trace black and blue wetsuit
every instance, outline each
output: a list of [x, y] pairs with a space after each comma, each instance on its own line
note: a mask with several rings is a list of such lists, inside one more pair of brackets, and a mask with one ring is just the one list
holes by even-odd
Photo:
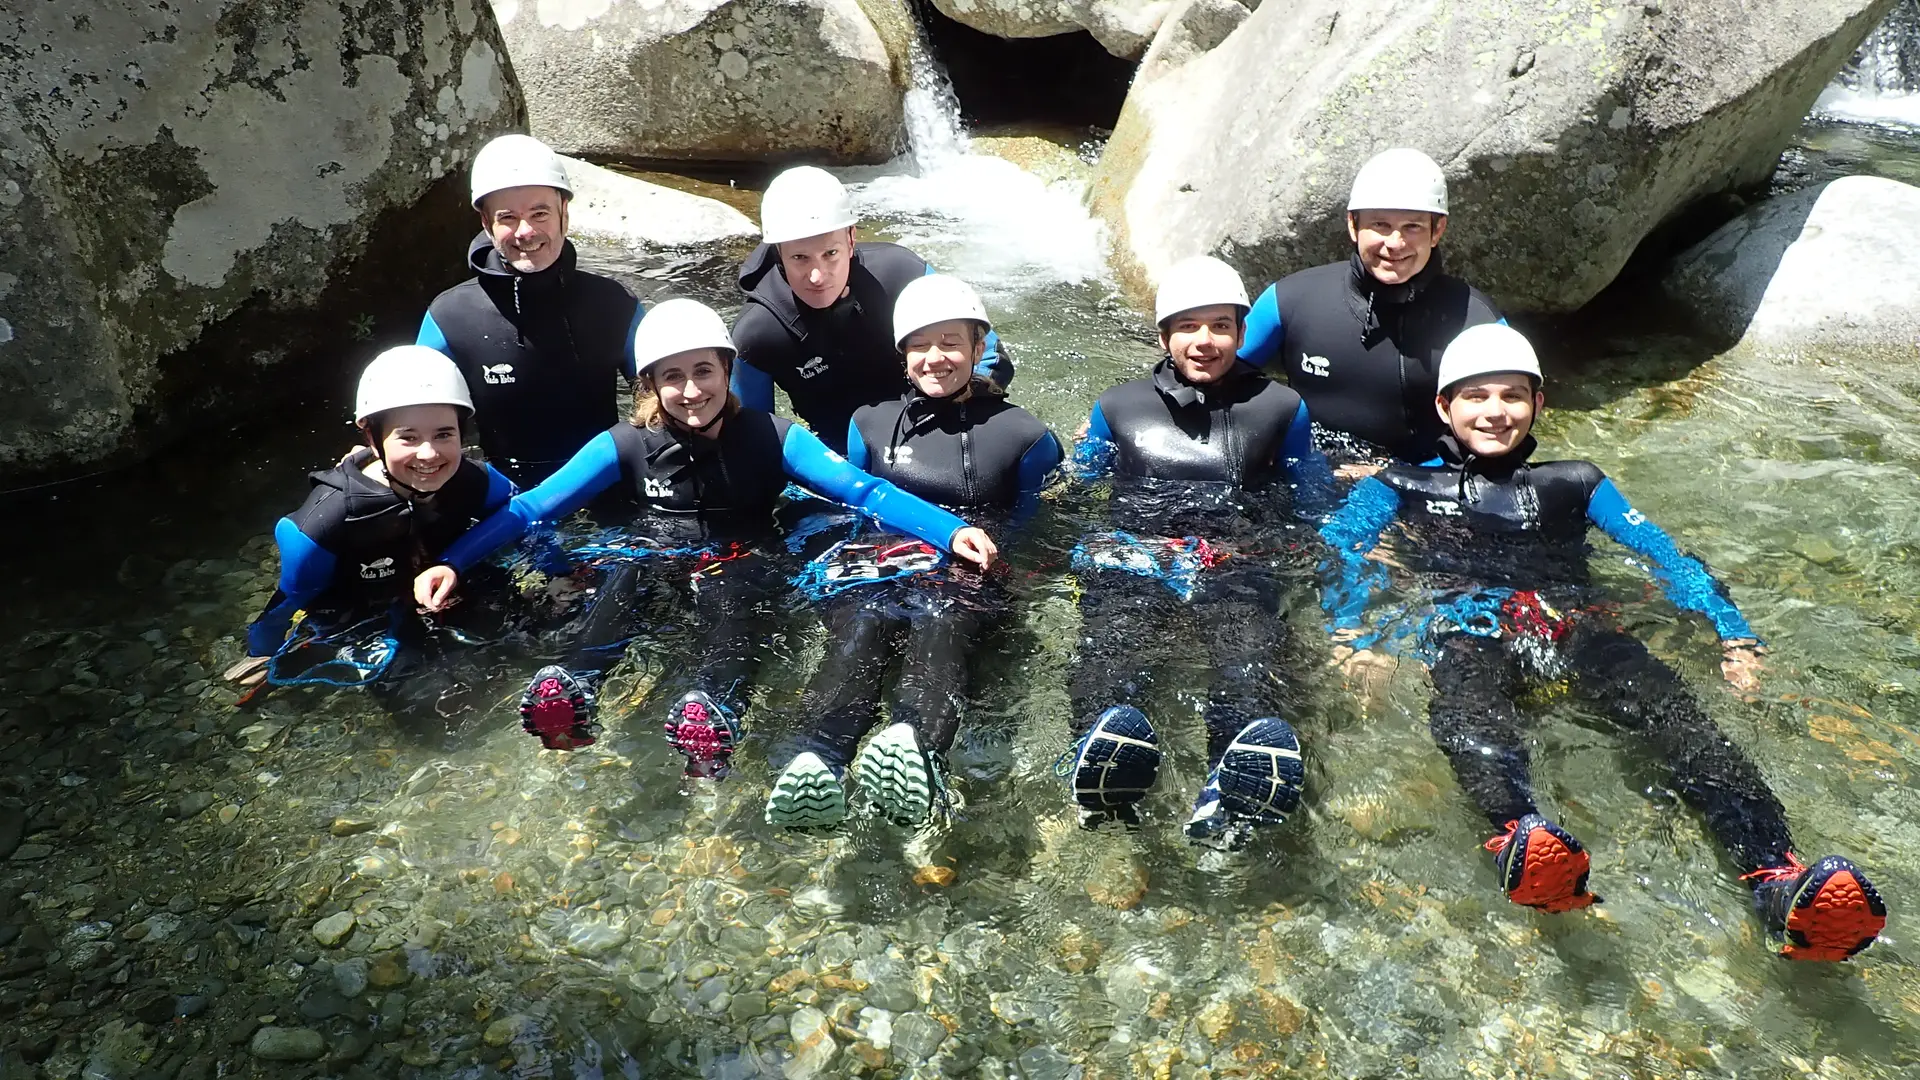
[[[964, 521], [854, 467], [797, 424], [745, 407], [725, 419], [717, 436], [709, 438], [667, 425], [655, 429], [621, 422], [597, 436], [545, 483], [518, 496], [447, 549], [443, 561], [461, 572], [493, 551], [522, 537], [534, 524], [563, 518], [610, 488], [624, 491], [639, 505], [625, 548], [678, 557], [669, 564], [689, 570], [668, 584], [695, 582], [701, 627], [696, 661], [683, 671], [660, 680], [654, 693], [675, 696], [688, 689], [699, 689], [739, 716], [776, 617], [766, 602], [786, 581], [749, 547], [776, 533], [775, 511], [788, 480], [848, 506], [887, 527], [944, 550]], [[611, 661], [606, 652], [632, 636], [640, 607], [635, 596], [646, 587], [635, 559], [612, 559], [569, 665], [587, 674]]]
[[476, 276], [438, 295], [428, 308], [416, 341], [454, 358], [473, 394], [482, 445], [490, 461], [523, 487], [538, 483], [618, 419], [617, 391], [620, 377], [634, 378], [633, 332], [644, 313], [636, 297], [618, 281], [578, 269], [576, 250], [568, 240], [555, 264], [535, 274], [523, 274], [506, 264], [483, 231], [469, 246], [468, 261]]
[[1280, 374], [1305, 401], [1313, 417], [1317, 446], [1340, 462], [1392, 458], [1415, 463], [1430, 458], [1444, 429], [1434, 409], [1438, 363], [1445, 348], [1463, 328], [1502, 320], [1488, 296], [1443, 272], [1438, 249], [1421, 272], [1405, 283], [1390, 286], [1377, 281], [1356, 254], [1348, 261], [1301, 270], [1266, 288], [1247, 315], [1245, 340], [1238, 354], [1242, 360]]
[[1497, 830], [1537, 809], [1530, 781], [1526, 722], [1515, 701], [1528, 681], [1565, 678], [1625, 730], [1650, 742], [1665, 759], [1680, 797], [1703, 814], [1715, 835], [1746, 872], [1784, 864], [1792, 842], [1781, 805], [1754, 764], [1720, 732], [1676, 673], [1615, 624], [1589, 577], [1589, 529], [1596, 527], [1645, 562], [1669, 600], [1708, 619], [1724, 642], [1754, 639], [1749, 625], [1709, 571], [1630, 504], [1599, 468], [1587, 461], [1530, 462], [1533, 440], [1494, 460], [1464, 456], [1450, 435], [1442, 437], [1440, 457], [1420, 466], [1397, 464], [1354, 485], [1346, 505], [1321, 528], [1337, 559], [1337, 576], [1324, 596], [1337, 630], [1356, 633], [1371, 596], [1387, 583], [1385, 566], [1368, 558], [1390, 525], [1401, 526], [1392, 546], [1396, 560], [1413, 572], [1421, 593], [1415, 619], [1354, 640], [1356, 647], [1402, 642], [1433, 666], [1430, 727], [1464, 789]]
[[1205, 714], [1210, 765], [1218, 763], [1232, 737], [1254, 718], [1283, 715], [1270, 672], [1286, 640], [1284, 614], [1294, 587], [1286, 556], [1303, 546], [1299, 515], [1322, 509], [1333, 495], [1327, 461], [1313, 448], [1309, 410], [1294, 391], [1245, 368], [1235, 368], [1220, 382], [1197, 386], [1181, 380], [1171, 358], [1162, 360], [1149, 377], [1115, 386], [1099, 398], [1074, 459], [1083, 478], [1113, 475], [1109, 514], [1118, 531], [1085, 538], [1072, 560], [1081, 573], [1082, 638], [1070, 685], [1073, 731], [1084, 732], [1109, 705], [1146, 706], [1155, 670], [1177, 642], [1209, 668], [1211, 687]]
[[[902, 666], [890, 708], [892, 722], [912, 724], [922, 750], [943, 757], [953, 742], [969, 687], [969, 656], [975, 639], [1005, 614], [1006, 600], [998, 583], [967, 570], [945, 569], [840, 590], [827, 599], [828, 652], [808, 689], [804, 708], [814, 727], [803, 745], [833, 767], [846, 767], [859, 741], [878, 721], [881, 682], [896, 653]], [[916, 392], [855, 411], [848, 431], [849, 461], [908, 492], [945, 507], [983, 513], [1009, 523], [1030, 513], [1046, 480], [1064, 458], [1060, 442], [1036, 417], [976, 384], [963, 398], [928, 398]]]
[[[430, 640], [425, 627], [414, 614], [412, 587], [414, 575], [434, 562], [440, 552], [482, 518], [505, 506], [517, 489], [501, 473], [464, 458], [448, 482], [428, 498], [410, 498], [362, 472], [375, 459], [372, 451], [363, 447], [342, 464], [312, 474], [310, 494], [300, 508], [279, 520], [273, 533], [281, 555], [278, 587], [263, 612], [247, 627], [249, 655], [275, 657], [269, 675], [280, 683], [391, 684], [417, 667], [418, 653]], [[363, 653], [366, 662], [346, 671], [333, 661], [341, 649], [353, 650], [378, 641], [387, 642], [380, 651]], [[453, 609], [453, 618], [471, 618], [481, 605], [468, 603]], [[306, 612], [298, 637], [289, 638], [294, 614]]]
[[[796, 414], [830, 447], [844, 454], [848, 421], [860, 406], [893, 400], [909, 389], [893, 334], [892, 315], [896, 299], [907, 284], [936, 270], [908, 249], [885, 242], [860, 242], [854, 246], [846, 293], [827, 309], [813, 309], [795, 298], [773, 245], [762, 244], [743, 262], [738, 280], [745, 302], [731, 332], [738, 356], [732, 371], [732, 390], [746, 407], [772, 412], [776, 385], [787, 393]], [[976, 373], [1004, 389], [1013, 376], [1013, 365], [996, 335], [990, 331]]]

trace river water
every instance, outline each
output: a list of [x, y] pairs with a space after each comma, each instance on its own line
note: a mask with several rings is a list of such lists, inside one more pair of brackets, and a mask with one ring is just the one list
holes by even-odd
[[[1920, 733], [1911, 719], [1920, 678], [1920, 385], [1909, 364], [1818, 355], [1721, 357], [1686, 335], [1616, 317], [1545, 342], [1553, 403], [1541, 433], [1547, 456], [1588, 456], [1720, 574], [1773, 650], [1763, 690], [1744, 700], [1716, 680], [1711, 633], [1668, 606], [1616, 549], [1597, 559], [1630, 624], [1695, 683], [1714, 717], [1761, 763], [1789, 810], [1804, 856], [1844, 853], [1867, 867], [1896, 908], [1884, 939], [1850, 965], [1798, 966], [1772, 958], [1725, 861], [1636, 745], [1569, 699], [1542, 701], [1535, 756], [1543, 802], [1590, 846], [1602, 908], [1550, 918], [1505, 903], [1480, 845], [1485, 835], [1425, 732], [1426, 679], [1411, 665], [1354, 688], [1332, 673], [1296, 672], [1311, 767], [1307, 807], [1290, 825], [1233, 857], [1195, 851], [1178, 832], [1203, 767], [1197, 719], [1176, 691], [1163, 704], [1171, 760], [1139, 831], [1080, 831], [1056, 776], [1076, 607], [1054, 540], [1022, 553], [1019, 623], [985, 671], [954, 761], [960, 805], [950, 823], [915, 839], [863, 824], [832, 835], [790, 835], [760, 822], [768, 775], [751, 742], [726, 784], [683, 794], [675, 758], [634, 704], [674, 652], [671, 626], [648, 637], [607, 687], [608, 739], [574, 756], [536, 752], [511, 715], [527, 660], [500, 654], [482, 680], [487, 708], [442, 728], [399, 725], [361, 693], [276, 692], [244, 710], [218, 678], [273, 583], [272, 522], [304, 496], [305, 474], [345, 448], [349, 372], [333, 397], [117, 477], [14, 497], [4, 568], [12, 587], [0, 636], [0, 1024], [0, 1075], [194, 1078], [241, 1073], [368, 1076], [1597, 1077], [1899, 1077], [1920, 1074], [1920, 974], [1906, 953], [1910, 898], [1920, 894]], [[897, 239], [980, 286], [1020, 365], [1014, 398], [1069, 435], [1101, 389], [1141, 372], [1157, 355], [1145, 320], [1115, 293], [1065, 149], [1053, 184], [969, 146], [932, 90], [916, 113], [916, 155], [887, 169], [852, 172], [872, 236]], [[1782, 171], [1786, 183], [1867, 170], [1912, 179], [1920, 158], [1908, 128], [1861, 124], [1837, 94], [1808, 125]], [[650, 298], [692, 294], [732, 312], [731, 250], [660, 255], [594, 248], [585, 255]], [[790, 725], [819, 634], [797, 620], [753, 721], [764, 732]]]

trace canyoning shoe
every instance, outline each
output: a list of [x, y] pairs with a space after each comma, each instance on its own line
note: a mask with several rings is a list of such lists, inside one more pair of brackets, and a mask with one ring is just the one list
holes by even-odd
[[1097, 813], [1124, 810], [1145, 797], [1155, 781], [1162, 756], [1157, 735], [1147, 717], [1133, 706], [1117, 705], [1104, 710], [1074, 747], [1056, 763], [1056, 771], [1071, 778], [1074, 797], [1083, 809]]
[[1304, 765], [1296, 732], [1283, 719], [1262, 717], [1247, 724], [1235, 737], [1208, 776], [1186, 828], [1189, 838], [1223, 844], [1233, 849], [1245, 843], [1253, 826], [1283, 823], [1298, 806], [1304, 778]]
[[803, 752], [795, 757], [780, 774], [767, 801], [764, 816], [767, 823], [792, 828], [831, 826], [844, 821], [848, 815], [848, 802], [843, 778], [844, 770], [831, 767], [815, 753]]
[[900, 826], [917, 826], [929, 817], [942, 786], [939, 766], [921, 747], [912, 724], [894, 723], [870, 739], [855, 760], [853, 767], [855, 782], [873, 810], [886, 819]]
[[1769, 932], [1784, 941], [1778, 955], [1795, 960], [1840, 961], [1857, 954], [1872, 944], [1886, 923], [1887, 906], [1871, 881], [1847, 859], [1830, 855], [1807, 867], [1789, 853], [1787, 866], [1765, 868], [1744, 877], [1758, 880], [1753, 901]]
[[668, 742], [686, 757], [685, 777], [722, 779], [729, 773], [731, 755], [741, 740], [740, 726], [728, 710], [702, 691], [695, 690], [687, 693], [670, 707], [663, 727]]
[[564, 667], [551, 665], [537, 670], [523, 693], [519, 709], [524, 730], [540, 739], [544, 747], [549, 749], [570, 750], [592, 745], [601, 730], [595, 719], [595, 695], [583, 680]]
[[1560, 913], [1590, 906], [1601, 899], [1587, 891], [1591, 860], [1578, 840], [1547, 818], [1534, 812], [1507, 824], [1506, 831], [1490, 839], [1484, 846], [1493, 853], [1502, 886], [1511, 902], [1553, 913]]

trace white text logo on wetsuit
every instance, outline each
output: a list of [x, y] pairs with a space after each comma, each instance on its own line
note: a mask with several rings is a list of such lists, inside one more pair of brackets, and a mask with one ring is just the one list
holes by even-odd
[[889, 447], [884, 454], [885, 462], [890, 465], [900, 465], [910, 462], [913, 452], [912, 446]]
[[1458, 502], [1449, 500], [1427, 500], [1426, 507], [1429, 513], [1441, 516], [1463, 516]]
[[1322, 377], [1328, 377], [1330, 370], [1330, 359], [1325, 357], [1309, 355], [1303, 355], [1300, 364], [1301, 371], [1306, 374]]
[[360, 576], [365, 580], [377, 580], [395, 576], [394, 559], [390, 557], [385, 557], [372, 562], [360, 564]]
[[483, 366], [481, 370], [484, 382], [491, 384], [512, 384], [516, 382], [513, 372], [513, 364], [500, 364], [491, 366]]
[[823, 357], [816, 356], [810, 359], [796, 369], [801, 378], [810, 379], [827, 372], [827, 363]]
[[673, 487], [670, 480], [648, 476], [643, 478], [643, 485], [644, 495], [649, 498], [670, 498], [673, 494]]

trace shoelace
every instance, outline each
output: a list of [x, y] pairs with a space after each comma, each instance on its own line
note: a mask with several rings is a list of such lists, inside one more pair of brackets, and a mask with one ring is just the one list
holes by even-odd
[[1519, 821], [1515, 819], [1506, 823], [1504, 827], [1505, 831], [1494, 836], [1483, 844], [1483, 849], [1492, 852], [1498, 852], [1514, 837]]
[[1787, 863], [1783, 866], [1764, 867], [1740, 876], [1740, 880], [1757, 880], [1761, 885], [1787, 878], [1796, 878], [1805, 873], [1807, 868], [1795, 854], [1788, 852], [1785, 856]]

